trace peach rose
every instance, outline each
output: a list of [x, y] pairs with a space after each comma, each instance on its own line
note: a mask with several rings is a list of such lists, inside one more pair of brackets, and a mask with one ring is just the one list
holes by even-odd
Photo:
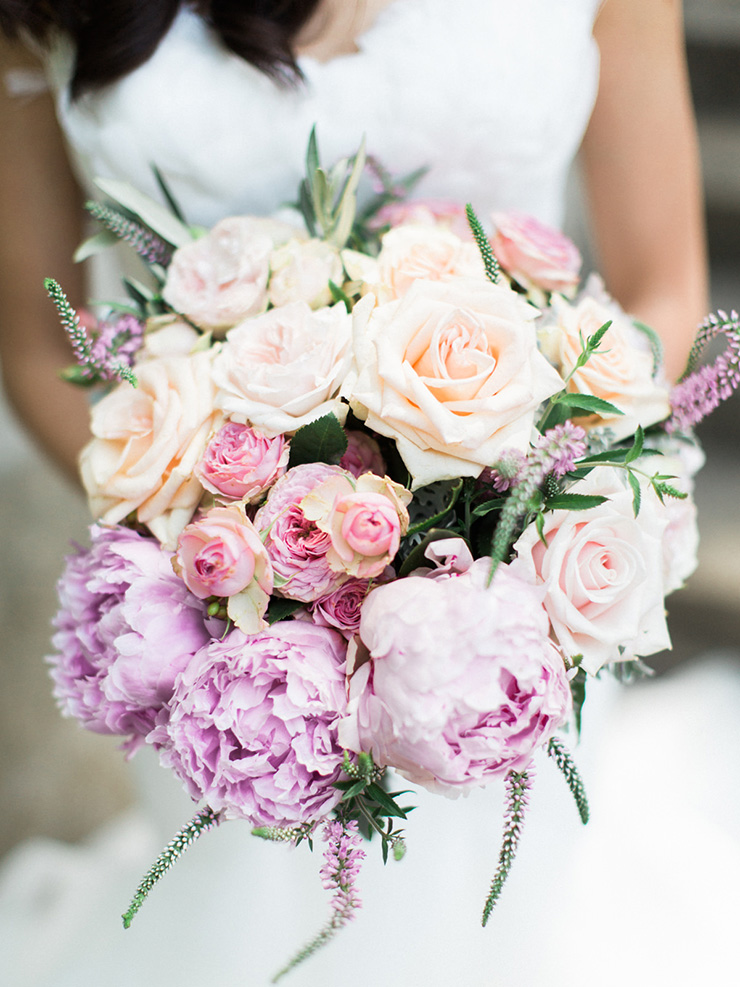
[[514, 546], [516, 557], [509, 568], [531, 582], [545, 586], [544, 604], [555, 636], [566, 656], [582, 655], [583, 668], [594, 675], [605, 663], [648, 655], [670, 647], [664, 608], [662, 536], [668, 520], [658, 511], [659, 503], [650, 490], [644, 491], [640, 513], [634, 518], [632, 493], [613, 468], [598, 467], [572, 488], [574, 492], [608, 497], [603, 504], [585, 511], [557, 510], [544, 514], [543, 541], [534, 524], [527, 527]]
[[246, 634], [257, 633], [267, 625], [263, 618], [273, 589], [273, 571], [267, 552], [257, 531], [240, 506], [215, 507], [187, 526], [179, 536], [176, 557], [172, 564], [191, 592], [201, 600], [211, 596], [228, 597], [227, 612], [236, 625]]
[[192, 472], [204, 453], [208, 438], [218, 419], [213, 403], [214, 390], [211, 378], [211, 353], [203, 352], [192, 356], [150, 360], [136, 367], [138, 387], [123, 383], [93, 406], [91, 414], [92, 439], [82, 451], [80, 459], [81, 474], [94, 516], [108, 524], [118, 523], [135, 510], [138, 522], [145, 524], [166, 548], [173, 549], [178, 535], [191, 518], [204, 491]]
[[536, 310], [506, 285], [496, 285], [484, 280], [457, 279], [444, 283], [416, 281], [403, 299], [373, 308], [370, 296], [355, 305], [355, 373], [346, 386], [353, 408], [372, 430], [393, 438], [417, 488], [440, 479], [479, 475], [483, 468], [494, 463], [503, 449], [528, 449], [536, 410], [540, 403], [563, 387], [561, 378], [537, 349], [534, 322]]
[[533, 287], [552, 292], [572, 293], [580, 280], [578, 276], [582, 261], [579, 251], [569, 238], [533, 217], [512, 211], [492, 214], [494, 230], [491, 245], [497, 259], [508, 274], [526, 288]]
[[577, 421], [584, 427], [607, 426], [612, 430], [615, 441], [631, 436], [639, 424], [644, 428], [668, 417], [671, 410], [668, 388], [654, 378], [653, 356], [645, 338], [619, 310], [608, 307], [589, 297], [585, 297], [574, 306], [558, 296], [553, 296], [553, 304], [558, 322], [553, 333], [558, 365], [564, 376], [573, 368], [581, 351], [581, 337], [589, 338], [607, 321], [612, 321], [600, 347], [583, 367], [574, 374], [569, 383], [568, 390], [596, 396], [612, 403], [624, 413], [620, 416], [597, 416]]
[[271, 271], [268, 294], [271, 304], [276, 307], [303, 300], [313, 309], [329, 305], [333, 299], [329, 286], [329, 280], [340, 286], [343, 280], [342, 262], [337, 251], [324, 241], [313, 239], [304, 241], [293, 239], [272, 252], [270, 260]]
[[204, 330], [222, 331], [265, 309], [267, 305], [267, 286], [270, 256], [274, 242], [248, 217], [233, 217], [221, 221], [203, 237], [178, 249], [173, 256], [163, 291], [164, 301]]
[[382, 301], [388, 301], [402, 297], [416, 280], [446, 281], [456, 277], [485, 278], [484, 266], [478, 249], [474, 242], [464, 241], [452, 232], [441, 227], [422, 224], [410, 224], [397, 227], [384, 235], [378, 260], [379, 283], [375, 290]]
[[213, 377], [219, 389], [217, 404], [233, 420], [251, 423], [268, 437], [290, 432], [328, 413], [334, 413], [344, 422], [346, 407], [336, 396], [351, 364], [351, 318], [342, 304], [312, 311], [304, 301], [271, 310], [229, 331], [225, 344], [214, 360]]

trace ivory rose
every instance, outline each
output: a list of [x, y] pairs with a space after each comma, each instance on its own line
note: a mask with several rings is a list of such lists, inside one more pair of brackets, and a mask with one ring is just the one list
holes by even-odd
[[273, 587], [273, 571], [267, 552], [256, 529], [239, 504], [214, 508], [187, 526], [179, 536], [177, 553], [173, 565], [191, 592], [201, 600], [212, 596], [228, 597], [227, 612], [236, 625], [247, 634], [256, 633], [267, 625], [263, 619]]
[[517, 557], [511, 565], [512, 570], [529, 581], [544, 585], [544, 603], [555, 637], [568, 657], [582, 656], [582, 668], [595, 674], [605, 663], [648, 655], [670, 647], [664, 608], [662, 536], [668, 520], [659, 512], [656, 496], [645, 489], [638, 517], [634, 517], [632, 492], [613, 468], [599, 467], [572, 488], [574, 493], [608, 497], [602, 505], [583, 511], [559, 510], [545, 513], [542, 539], [534, 524], [527, 527], [513, 547]]
[[552, 292], [556, 291], [567, 294], [575, 289], [579, 280], [578, 276], [582, 261], [579, 251], [569, 238], [531, 216], [512, 211], [492, 213], [494, 231], [490, 244], [497, 259], [508, 274], [526, 288], [533, 287]]
[[416, 281], [402, 300], [373, 307], [370, 296], [355, 306], [355, 377], [346, 385], [353, 409], [370, 429], [394, 439], [413, 480], [414, 488], [442, 479], [479, 475], [484, 467], [494, 463], [503, 449], [528, 449], [536, 409], [542, 401], [563, 387], [561, 378], [537, 349], [534, 324], [535, 310], [506, 285], [468, 279], [458, 279], [445, 283]]
[[93, 406], [91, 416], [92, 439], [82, 451], [80, 459], [81, 476], [94, 516], [107, 524], [115, 524], [135, 511], [137, 520], [148, 527], [167, 549], [173, 549], [178, 535], [191, 518], [204, 491], [193, 472], [205, 449], [208, 437], [219, 419], [213, 405], [214, 392], [211, 376], [211, 353], [201, 352], [188, 357], [181, 356], [147, 361], [136, 368], [138, 387], [123, 383]]
[[286, 471], [289, 457], [289, 444], [282, 435], [268, 439], [255, 429], [229, 421], [210, 439], [202, 460], [195, 468], [195, 473], [206, 490], [220, 497], [251, 503], [257, 502], [266, 490]]
[[274, 241], [248, 217], [232, 217], [220, 221], [204, 236], [178, 249], [173, 256], [162, 296], [173, 308], [203, 329], [217, 331], [229, 328], [266, 308], [270, 256]]
[[322, 240], [314, 239], [304, 240], [292, 239], [271, 253], [270, 264], [269, 298], [272, 305], [276, 307], [303, 300], [313, 309], [331, 304], [332, 296], [328, 281], [341, 285], [343, 278], [342, 263], [337, 250]]
[[346, 407], [337, 396], [351, 363], [351, 318], [342, 304], [313, 311], [305, 302], [298, 302], [269, 311], [231, 330], [224, 345], [214, 361], [213, 378], [218, 388], [217, 405], [233, 420], [248, 422], [270, 437], [293, 431], [310, 422], [331, 412], [344, 422]]
[[562, 298], [554, 295], [552, 304], [557, 314], [557, 325], [554, 331], [557, 361], [564, 375], [574, 367], [582, 348], [581, 339], [591, 337], [605, 322], [612, 321], [599, 349], [591, 356], [587, 363], [574, 374], [569, 383], [569, 390], [596, 396], [612, 403], [624, 413], [620, 416], [596, 416], [578, 421], [583, 427], [607, 426], [612, 430], [614, 442], [634, 434], [638, 425], [644, 428], [668, 417], [671, 411], [668, 388], [653, 376], [653, 356], [646, 339], [616, 307], [607, 306], [590, 297], [584, 297], [577, 305], [571, 305]]
[[300, 507], [307, 520], [312, 521], [331, 537], [331, 547], [327, 553], [327, 560], [332, 570], [360, 578], [371, 578], [381, 574], [397, 553], [402, 535], [407, 532], [409, 519], [407, 506], [411, 499], [411, 493], [392, 480], [365, 473], [356, 479], [349, 473], [335, 473], [313, 489], [301, 502]]
[[426, 224], [407, 224], [392, 229], [383, 237], [378, 262], [379, 283], [375, 290], [381, 300], [388, 301], [399, 298], [404, 295], [416, 280], [444, 281], [456, 277], [485, 278], [484, 267], [478, 248], [473, 241], [464, 241], [450, 230]]

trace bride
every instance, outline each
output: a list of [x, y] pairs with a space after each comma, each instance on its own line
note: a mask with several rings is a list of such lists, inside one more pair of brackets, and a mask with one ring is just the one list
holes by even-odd
[[[457, 0], [291, 0], [258, 4], [148, 0], [99, 4], [0, 2], [5, 90], [0, 96], [3, 147], [0, 162], [0, 314], [4, 381], [11, 401], [43, 446], [71, 474], [89, 429], [82, 394], [57, 381], [56, 371], [71, 360], [50, 305], [38, 286], [52, 273], [79, 305], [89, 293], [70, 257], [82, 236], [80, 196], [96, 175], [120, 178], [154, 195], [150, 164], [157, 163], [192, 223], [208, 225], [231, 213], [273, 213], [295, 194], [310, 128], [316, 123], [325, 161], [353, 152], [364, 132], [370, 151], [395, 174], [429, 166], [418, 194], [473, 202], [482, 217], [493, 209], [519, 209], [555, 226], [561, 222], [567, 172], [583, 138], [582, 160], [602, 272], [620, 304], [663, 335], [669, 374], [680, 373], [696, 323], [707, 309], [697, 150], [683, 57], [680, 3], [662, 0]], [[141, 778], [150, 811], [105, 834], [83, 854], [28, 858], [29, 873], [43, 871], [62, 908], [47, 910], [29, 894], [21, 897], [11, 925], [18, 941], [10, 962], [13, 987], [120, 984], [264, 984], [290, 951], [320, 926], [324, 905], [312, 855], [256, 843], [235, 823], [207, 835], [156, 890], [129, 933], [121, 934], [118, 914], [152, 854], [193, 812], [185, 797], [145, 764]], [[408, 825], [408, 859], [383, 871], [373, 845], [362, 880], [365, 908], [335, 944], [292, 975], [296, 985], [485, 985], [525, 987], [542, 983], [617, 983], [566, 967], [573, 918], [562, 910], [585, 905], [568, 887], [579, 836], [577, 818], [550, 765], [542, 764], [523, 847], [494, 920], [483, 933], [477, 915], [499, 852], [500, 796], [488, 789], [459, 804], [413, 793], [421, 809]], [[51, 89], [41, 93], [40, 64]], [[597, 929], [580, 914], [580, 929]], [[589, 715], [598, 719], [599, 696]]]

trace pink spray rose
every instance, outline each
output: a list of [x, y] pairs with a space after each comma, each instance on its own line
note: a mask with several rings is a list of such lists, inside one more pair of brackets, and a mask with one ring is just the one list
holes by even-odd
[[195, 468], [195, 473], [205, 489], [218, 496], [254, 504], [273, 483], [286, 472], [289, 455], [289, 445], [283, 435], [268, 439], [257, 430], [242, 424], [228, 422], [210, 440], [201, 461]]
[[265, 503], [256, 513], [254, 523], [263, 539], [273, 566], [275, 590], [287, 598], [310, 602], [331, 593], [348, 578], [346, 573], [331, 570], [327, 556], [332, 545], [330, 535], [306, 517], [300, 505], [306, 496], [331, 476], [346, 475], [339, 467], [316, 463], [302, 464], [290, 470], [271, 488]]
[[371, 752], [377, 764], [393, 766], [411, 781], [436, 792], [454, 796], [513, 770], [526, 769], [535, 751], [546, 744], [571, 711], [570, 693], [561, 655], [548, 637], [548, 620], [542, 605], [542, 591], [514, 575], [506, 566], [499, 566], [490, 588], [488, 584], [489, 560], [479, 560], [464, 574], [442, 574], [436, 577], [411, 576], [372, 590], [363, 606], [359, 636], [371, 657], [351, 675], [347, 716], [340, 722], [339, 741], [350, 750]]
[[533, 217], [512, 211], [492, 214], [494, 233], [491, 243], [494, 254], [506, 272], [526, 288], [531, 287], [568, 294], [574, 290], [578, 283], [581, 258], [579, 251], [569, 238]]
[[175, 567], [192, 593], [202, 600], [212, 596], [229, 598], [227, 608], [228, 614], [245, 633], [254, 633], [266, 626], [263, 619], [273, 587], [272, 565], [258, 533], [240, 505], [215, 507], [186, 527], [179, 537]]
[[332, 784], [340, 779], [343, 754], [337, 739], [338, 720], [346, 711], [345, 678], [346, 641], [335, 631], [299, 621], [279, 622], [263, 633], [247, 636], [237, 630], [203, 648], [178, 681], [170, 714], [149, 738], [159, 749], [162, 763], [176, 772], [195, 801], [203, 798], [214, 811], [223, 811], [227, 818], [246, 818], [254, 825], [292, 826], [324, 817], [335, 807], [342, 795]]
[[373, 437], [364, 432], [356, 430], [348, 430], [346, 434], [348, 443], [346, 452], [341, 459], [339, 465], [356, 477], [366, 472], [370, 472], [383, 476], [386, 472], [386, 465], [377, 442]]
[[300, 503], [305, 517], [331, 536], [331, 547], [326, 555], [332, 570], [361, 578], [371, 578], [380, 574], [397, 554], [401, 538], [408, 528], [409, 518], [407, 507], [412, 495], [408, 490], [386, 477], [382, 478], [367, 472], [356, 478], [348, 473], [336, 473], [314, 488]]
[[66, 568], [58, 586], [60, 609], [54, 620], [56, 631], [52, 641], [57, 653], [49, 659], [56, 697], [66, 715], [74, 716], [90, 731], [128, 737], [128, 750], [135, 749], [154, 726], [155, 717], [172, 696], [175, 679], [210, 637], [205, 625], [204, 606], [172, 571], [169, 554], [163, 552], [155, 539], [146, 538], [126, 528], [104, 528], [96, 525], [91, 528], [92, 547], [78, 550], [66, 560]]
[[533, 523], [526, 528], [514, 546], [517, 557], [510, 567], [524, 578], [540, 584], [544, 590], [544, 603], [554, 634], [564, 652], [570, 657], [582, 655], [582, 668], [595, 674], [605, 663], [648, 655], [670, 647], [664, 608], [662, 536], [667, 522], [652, 491], [644, 490], [639, 515], [634, 517], [632, 494], [614, 469], [601, 466], [575, 485], [572, 492], [608, 497], [602, 505], [583, 511], [559, 510], [545, 513], [541, 536]]
[[[342, 632], [345, 637], [352, 638], [359, 630], [362, 605], [373, 583], [370, 579], [350, 578], [334, 591], [311, 604], [310, 613], [314, 622], [321, 626], [332, 627]], [[393, 578], [393, 570], [389, 568], [390, 578]]]
[[231, 217], [218, 222], [207, 234], [177, 250], [168, 269], [163, 295], [168, 304], [203, 329], [216, 331], [230, 328], [249, 316], [264, 310], [267, 304], [267, 285], [273, 241], [248, 217]]

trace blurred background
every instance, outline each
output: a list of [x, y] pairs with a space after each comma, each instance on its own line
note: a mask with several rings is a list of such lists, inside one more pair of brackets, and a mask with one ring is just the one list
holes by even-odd
[[[88, 513], [80, 495], [65, 483], [32, 447], [4, 402], [0, 402], [0, 483], [2, 490], [0, 590], [0, 831], [0, 856], [29, 835], [79, 840], [132, 802], [131, 782], [114, 740], [89, 734], [56, 712], [43, 659], [49, 648], [49, 622], [55, 608], [54, 584], [70, 540], [85, 541]], [[698, 478], [697, 493], [702, 540], [699, 569], [688, 587], [668, 599], [674, 650], [650, 660], [662, 676], [671, 677], [677, 667], [718, 655], [726, 662], [740, 662], [740, 402], [737, 396], [715, 414], [700, 432], [708, 452], [708, 465]], [[689, 63], [699, 123], [706, 188], [713, 308], [740, 308], [740, 0], [685, 0]], [[575, 215], [574, 227], [583, 226]]]

